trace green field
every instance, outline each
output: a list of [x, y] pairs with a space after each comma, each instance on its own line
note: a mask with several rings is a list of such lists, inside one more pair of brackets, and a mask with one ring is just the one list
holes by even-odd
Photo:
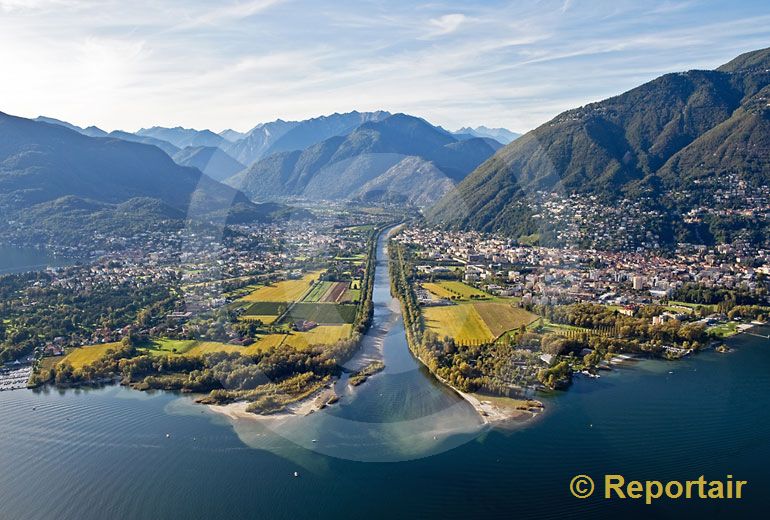
[[271, 302], [256, 302], [251, 304], [244, 312], [244, 316], [278, 316], [280, 308], [286, 309], [289, 304], [285, 302]]
[[213, 352], [241, 352], [245, 349], [240, 346], [227, 344], [219, 342], [215, 342], [191, 340], [179, 340], [164, 338], [158, 338], [153, 340], [148, 344], [143, 347], [149, 354], [155, 356], [178, 355], [202, 355]]
[[324, 295], [334, 283], [334, 282], [323, 281], [316, 284], [311, 291], [307, 294], [303, 300], [305, 302], [318, 302], [322, 299]]
[[361, 295], [361, 291], [358, 289], [348, 289], [342, 297], [342, 301], [356, 302], [360, 301]]
[[734, 335], [738, 333], [738, 323], [730, 321], [730, 322], [722, 323], [708, 328], [707, 331], [721, 338], [726, 338]]
[[313, 321], [320, 324], [336, 324], [351, 323], [354, 321], [356, 312], [356, 305], [324, 303], [311, 303], [301, 302], [294, 305], [289, 313], [282, 321], [292, 322], [300, 320], [304, 320]]
[[482, 298], [488, 298], [491, 296], [484, 292], [462, 282], [454, 281], [442, 281], [440, 282], [423, 284], [424, 288], [440, 298], [467, 300], [471, 299], [472, 295], [475, 299]]

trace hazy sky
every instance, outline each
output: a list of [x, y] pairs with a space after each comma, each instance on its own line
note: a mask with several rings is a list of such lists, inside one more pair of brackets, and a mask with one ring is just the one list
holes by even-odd
[[763, 1], [702, 2], [694, 1], [475, 1], [231, 0], [0, 0], [0, 111], [28, 117], [44, 114], [85, 126], [131, 130], [153, 125], [245, 130], [274, 118], [299, 119], [336, 112], [379, 109], [415, 114], [451, 129], [464, 125], [504, 126], [519, 131], [533, 128], [563, 110], [614, 95], [666, 72], [697, 68], [713, 68], [744, 51], [770, 46], [770, 3]]

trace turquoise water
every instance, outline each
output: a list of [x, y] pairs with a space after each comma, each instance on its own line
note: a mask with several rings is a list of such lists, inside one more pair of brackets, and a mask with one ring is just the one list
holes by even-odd
[[31, 271], [40, 270], [50, 267], [66, 266], [74, 261], [48, 254], [45, 250], [29, 248], [19, 248], [0, 245], [0, 275], [4, 274]]
[[[378, 276], [376, 321], [366, 356], [384, 355], [389, 367], [325, 412], [278, 426], [251, 420], [232, 421], [171, 393], [146, 394], [117, 387], [89, 390], [8, 392], [0, 394], [0, 519], [75, 518], [500, 518], [599, 517], [610, 513], [633, 517], [745, 517], [766, 512], [770, 487], [770, 340], [746, 334], [733, 339], [731, 354], [708, 352], [677, 362], [645, 361], [594, 380], [580, 378], [567, 392], [545, 398], [547, 413], [525, 426], [506, 430], [483, 428], [466, 403], [428, 378], [405, 352], [400, 321]], [[567, 486], [572, 476], [583, 473], [599, 478], [606, 473], [621, 473], [630, 479], [685, 480], [704, 474], [710, 479], [731, 475], [749, 482], [742, 502], [660, 502], [653, 505], [571, 497]]]

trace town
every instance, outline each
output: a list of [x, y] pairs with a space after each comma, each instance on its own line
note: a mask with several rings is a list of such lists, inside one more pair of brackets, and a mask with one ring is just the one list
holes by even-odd
[[80, 370], [128, 343], [140, 346], [139, 353], [149, 353], [157, 357], [216, 352], [255, 353], [283, 345], [304, 349], [319, 345], [332, 346], [354, 336], [366, 310], [367, 252], [378, 228], [390, 217], [385, 212], [331, 206], [317, 209], [310, 219], [289, 219], [268, 224], [229, 226], [222, 230], [196, 226], [170, 232], [159, 230], [93, 243], [105, 249], [90, 251], [95, 260], [42, 271], [3, 276], [0, 281], [3, 298], [0, 349], [0, 389], [12, 389], [54, 380], [64, 369], [68, 371], [56, 381], [73, 383], [83, 375]]
[[445, 231], [424, 227], [412, 227], [402, 231], [396, 240], [419, 247], [417, 270], [426, 277], [458, 279], [498, 296], [519, 297], [523, 303], [548, 305], [589, 302], [622, 306], [627, 308], [673, 299], [678, 290], [692, 284], [712, 289], [743, 290], [766, 302], [766, 276], [770, 271], [770, 252], [751, 248], [748, 244], [719, 245], [712, 247], [681, 244], [672, 255], [665, 256], [642, 252], [605, 251], [589, 249], [543, 247], [522, 245], [511, 239], [477, 232]]

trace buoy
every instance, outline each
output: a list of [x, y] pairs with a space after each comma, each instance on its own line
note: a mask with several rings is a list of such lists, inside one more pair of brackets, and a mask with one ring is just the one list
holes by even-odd
[[168, 432], [166, 435], [166, 438], [170, 438], [170, 434]]

